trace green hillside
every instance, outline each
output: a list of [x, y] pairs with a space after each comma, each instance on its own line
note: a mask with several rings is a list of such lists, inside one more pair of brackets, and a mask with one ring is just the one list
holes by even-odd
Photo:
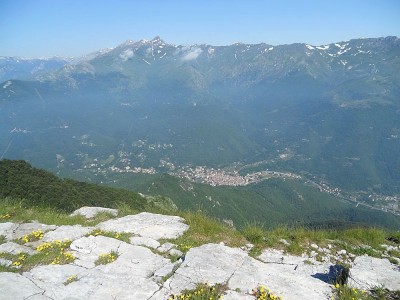
[[[164, 209], [168, 210], [173, 207], [169, 204], [171, 198], [180, 211], [196, 211], [200, 209], [210, 216], [239, 228], [249, 224], [255, 224], [269, 228], [280, 226], [289, 226], [315, 228], [345, 228], [357, 226], [375, 226], [399, 230], [400, 226], [400, 217], [391, 214], [341, 201], [312, 187], [305, 185], [299, 180], [270, 179], [259, 183], [241, 187], [223, 186], [214, 187], [204, 184], [195, 183], [168, 175], [122, 174], [116, 175], [106, 184], [125, 189], [119, 189], [68, 179], [62, 179], [46, 171], [34, 168], [25, 161], [0, 160], [0, 198], [25, 199], [25, 205], [32, 207], [37, 206], [55, 208], [66, 212], [70, 212], [82, 206], [93, 206], [118, 207], [126, 205], [130, 208], [138, 211], [159, 209], [161, 200]], [[155, 197], [145, 198], [133, 191], [141, 192], [147, 195], [169, 197], [167, 198]]]
[[8, 160], [0, 160], [0, 198], [24, 199], [29, 206], [33, 206], [50, 207], [62, 210], [66, 212], [70, 212], [83, 206], [94, 206], [115, 207], [120, 204], [125, 204], [134, 209], [143, 211], [146, 207], [146, 200], [136, 193], [124, 190], [100, 186], [94, 184], [59, 178], [49, 172], [39, 169], [34, 168], [26, 162], [21, 160], [16, 161]]
[[301, 180], [293, 180], [273, 178], [259, 183], [245, 186], [211, 186], [204, 184], [190, 182], [184, 179], [166, 175], [124, 174], [117, 174], [110, 177], [107, 184], [141, 192], [145, 194], [160, 195], [171, 198], [180, 210], [192, 210], [201, 209], [209, 215], [222, 220], [232, 220], [235, 226], [241, 227], [249, 223], [256, 223], [265, 227], [273, 227], [284, 224], [298, 226], [305, 226], [311, 228], [342, 228], [358, 226], [374, 226], [400, 229], [400, 217], [387, 213], [351, 203], [321, 192], [314, 187], [306, 185]]

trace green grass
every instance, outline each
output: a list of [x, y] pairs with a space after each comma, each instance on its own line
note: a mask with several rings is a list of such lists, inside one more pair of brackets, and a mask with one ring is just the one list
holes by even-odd
[[68, 251], [71, 243], [70, 241], [56, 241], [49, 243], [46, 242], [41, 244], [36, 248], [38, 252], [32, 255], [25, 253], [14, 254], [6, 253], [0, 253], [0, 257], [11, 261], [12, 265], [8, 267], [2, 266], [0, 269], [3, 272], [23, 272], [28, 271], [36, 266], [40, 265], [59, 264], [67, 264], [73, 262], [75, 258], [72, 253]]
[[400, 299], [400, 291], [390, 291], [382, 287], [375, 287], [370, 290], [362, 290], [350, 287], [346, 285], [336, 285], [335, 288], [334, 298], [332, 299], [339, 300], [393, 300]]
[[[71, 216], [66, 212], [56, 208], [38, 206], [34, 207], [28, 204], [26, 200], [7, 198], [0, 199], [0, 215], [8, 217], [4, 218], [0, 218], [0, 222], [30, 222], [34, 220], [44, 224], [57, 225], [75, 225], [79, 224], [85, 226], [92, 226], [115, 217], [110, 214], [105, 212], [101, 212], [91, 219], [87, 219], [81, 215]], [[119, 216], [138, 213], [138, 211], [123, 204], [116, 206], [119, 212]]]
[[392, 257], [391, 257], [387, 260], [391, 261], [389, 262], [395, 265], [399, 265], [399, 261], [396, 259]]
[[395, 257], [400, 259], [400, 251], [396, 250], [389, 250], [388, 253], [390, 256]]
[[[271, 247], [285, 250], [289, 253], [298, 255], [304, 252], [310, 248], [310, 244], [314, 243], [321, 247], [325, 247], [329, 244], [336, 249], [344, 249], [356, 255], [360, 255], [367, 254], [376, 257], [381, 257], [383, 248], [380, 245], [387, 244], [391, 245], [395, 244], [391, 238], [395, 233], [386, 231], [382, 229], [372, 228], [353, 228], [341, 230], [308, 229], [303, 227], [295, 227], [281, 226], [268, 230], [256, 224], [248, 224], [241, 232], [248, 241], [252, 242], [255, 246], [252, 251], [255, 254], [259, 253], [261, 249]], [[285, 240], [291, 245], [286, 245], [280, 242], [281, 238]], [[398, 253], [394, 252], [394, 256]]]
[[373, 299], [368, 292], [363, 290], [352, 288], [346, 285], [342, 285], [336, 284], [335, 288], [336, 288], [334, 296], [334, 299], [341, 300], [371, 300]]
[[125, 242], [128, 243], [130, 242], [130, 238], [132, 235], [131, 233], [127, 233], [123, 232], [120, 233], [118, 232], [104, 231], [97, 228], [91, 232], [86, 235], [87, 236], [91, 236], [89, 235], [95, 236], [99, 236], [99, 235], [103, 236], [120, 240]]
[[[263, 249], [269, 247], [279, 248], [293, 254], [300, 254], [309, 247], [309, 243], [315, 243], [322, 247], [326, 247], [329, 243], [358, 255], [366, 254], [379, 257], [382, 251], [381, 244], [396, 244], [398, 233], [375, 228], [355, 228], [340, 230], [333, 230], [311, 229], [300, 227], [279, 226], [271, 229], [265, 229], [261, 223], [252, 223], [247, 225], [240, 231], [228, 226], [200, 211], [179, 211], [175, 213], [184, 218], [189, 226], [188, 230], [184, 235], [173, 241], [181, 251], [186, 252], [191, 248], [206, 243], [218, 243], [223, 242], [229, 246], [238, 247], [250, 242], [254, 244], [253, 254], [258, 253]], [[109, 214], [100, 212], [95, 218], [88, 220], [81, 216], [70, 216], [64, 212], [53, 208], [43, 207], [31, 207], [26, 205], [26, 201], [18, 199], [5, 198], [0, 200], [0, 215], [8, 217], [1, 218], [0, 222], [28, 222], [35, 220], [45, 224], [64, 225], [71, 225], [80, 224], [86, 226], [92, 226], [113, 217]], [[128, 242], [130, 237], [128, 234], [109, 232], [96, 233]], [[119, 216], [138, 213], [138, 211], [122, 204], [119, 208]], [[287, 246], [279, 241], [284, 239], [291, 244]], [[5, 238], [0, 236], [0, 243], [5, 243]], [[394, 257], [399, 257], [398, 253], [392, 251]]]
[[71, 217], [64, 212], [54, 208], [46, 207], [32, 207], [28, 205], [26, 200], [8, 198], [4, 198], [0, 200], [0, 215], [9, 215], [9, 217], [7, 218], [0, 219], [0, 222], [29, 222], [35, 220], [45, 224], [60, 225], [68, 225], [85, 224], [86, 222], [85, 218], [81, 216], [77, 216]]
[[267, 288], [263, 286], [258, 286], [254, 291], [254, 296], [255, 296], [257, 300], [283, 300], [283, 298], [279, 296], [276, 295]]
[[75, 282], [79, 280], [78, 276], [76, 275], [71, 275], [71, 277], [70, 275], [64, 283], [64, 285], [67, 285], [73, 283], [71, 282]]
[[245, 236], [248, 241], [254, 244], [260, 244], [266, 241], [266, 234], [265, 236], [266, 231], [260, 226], [255, 225], [257, 224], [252, 225], [248, 224], [250, 225], [246, 225], [242, 231], [243, 235]]
[[170, 300], [186, 299], [197, 300], [208, 300], [212, 299], [214, 300], [223, 299], [223, 292], [228, 289], [226, 285], [217, 284], [213, 286], [210, 286], [206, 284], [199, 284], [195, 289], [182, 291], [182, 293], [178, 295], [172, 295], [167, 299]]
[[186, 253], [190, 248], [209, 243], [218, 243], [222, 242], [226, 245], [234, 247], [243, 246], [247, 241], [241, 233], [234, 229], [229, 227], [199, 211], [195, 212], [182, 212], [178, 214], [184, 218], [189, 226], [189, 229], [180, 237], [175, 240], [170, 240], [174, 243], [178, 245], [178, 249]]
[[278, 178], [272, 178], [259, 183], [241, 187], [227, 186], [210, 186], [206, 184], [196, 183], [184, 179], [162, 174], [151, 175], [145, 174], [108, 174], [106, 178], [100, 179], [110, 185], [153, 195], [163, 195], [172, 199], [180, 210], [195, 210], [199, 207], [209, 215], [217, 219], [232, 221], [235, 227], [240, 229], [250, 222], [262, 223], [266, 228], [277, 227], [284, 223], [289, 225], [302, 226], [309, 228], [334, 228], [338, 229], [351, 228], [355, 226], [371, 226], [384, 227], [390, 229], [398, 229], [400, 224], [400, 217], [379, 211], [368, 209], [361, 206], [357, 207], [353, 204], [342, 201], [335, 197], [319, 191], [316, 187], [307, 186], [300, 180], [285, 180]]
[[400, 292], [399, 290], [395, 291], [388, 291], [390, 290], [383, 288], [385, 287], [379, 287], [371, 290], [371, 293], [372, 299], [383, 300], [395, 300], [400, 299]]
[[103, 265], [114, 262], [118, 257], [119, 256], [117, 252], [116, 251], [112, 251], [109, 253], [100, 254], [100, 255], [96, 261], [95, 260], [95, 265]]
[[347, 229], [340, 233], [335, 231], [335, 238], [339, 240], [339, 238], [348, 243], [358, 245], [362, 244], [366, 244], [374, 248], [379, 248], [381, 244], [382, 244], [388, 241], [388, 234], [384, 230], [375, 228], [355, 228], [351, 229]]
[[[249, 254], [256, 258], [266, 248], [272, 248], [281, 249], [288, 253], [299, 255], [310, 250], [310, 244], [315, 243], [321, 247], [328, 247], [329, 243], [332, 251], [344, 249], [349, 253], [359, 255], [366, 254], [377, 257], [381, 257], [384, 251], [380, 244], [397, 245], [397, 233], [375, 228], [354, 228], [341, 230], [331, 229], [311, 229], [300, 227], [281, 226], [266, 230], [260, 223], [252, 223], [247, 225], [240, 231], [221, 222], [209, 216], [201, 210], [193, 212], [189, 211], [177, 211], [176, 214], [184, 218], [189, 228], [180, 238], [168, 241], [176, 244], [178, 249], [184, 253], [188, 252], [192, 248], [208, 243], [223, 243], [228, 246], [235, 247], [240, 247], [250, 242], [255, 245]], [[1, 218], [0, 222], [29, 222], [36, 220], [44, 224], [67, 225], [79, 224], [92, 226], [113, 217], [105, 213], [98, 214], [94, 219], [88, 220], [80, 216], [71, 217], [65, 212], [46, 207], [27, 207], [24, 200], [0, 199], [0, 215], [8, 217]], [[26, 257], [19, 270], [27, 270], [38, 264], [63, 263], [68, 260], [61, 252], [55, 249], [47, 254], [40, 253]], [[88, 235], [101, 235], [129, 242], [131, 234], [103, 231], [96, 229]], [[118, 216], [138, 213], [135, 209], [122, 205]], [[395, 257], [400, 258], [399, 251], [387, 251], [393, 264]], [[36, 239], [34, 235], [27, 235], [27, 240]], [[6, 238], [0, 236], [0, 243], [4, 243]], [[3, 270], [10, 270], [10, 267], [2, 267]], [[283, 243], [282, 239], [286, 240], [288, 244]], [[22, 238], [19, 243], [25, 243]]]
[[[309, 249], [310, 243], [316, 243], [320, 246], [325, 246], [329, 243], [338, 249], [347, 248], [351, 253], [372, 255], [378, 253], [373, 249], [380, 249], [380, 244], [388, 244], [395, 245], [397, 241], [392, 238], [396, 233], [374, 228], [357, 228], [342, 230], [312, 230], [301, 227], [294, 227], [282, 226], [268, 230], [256, 223], [246, 225], [243, 229], [239, 231], [208, 216], [203, 212], [198, 211], [194, 212], [176, 212], [185, 219], [189, 227], [184, 235], [174, 240], [168, 240], [178, 245], [178, 249], [185, 253], [194, 247], [207, 243], [223, 243], [232, 247], [240, 247], [250, 242], [255, 245], [250, 254], [257, 257], [263, 249], [270, 247], [282, 249], [289, 253], [300, 254]], [[25, 272], [38, 265], [59, 264], [71, 263], [74, 259], [72, 253], [68, 252], [69, 242], [57, 242], [50, 243], [42, 243], [38, 248], [38, 253], [33, 255], [23, 254], [14, 255], [0, 252], [0, 257], [13, 261], [10, 267], [0, 266], [0, 272]], [[2, 200], [0, 214], [9, 214], [10, 216], [0, 221], [29, 221], [33, 218], [45, 223], [61, 225], [66, 224], [93, 224], [111, 217], [106, 214], [101, 214], [93, 220], [86, 220], [81, 217], [71, 217], [67, 214], [59, 211], [47, 208], [25, 208], [18, 202], [7, 199]], [[363, 291], [351, 288], [345, 285], [338, 285], [334, 294], [334, 299], [341, 300], [371, 300], [396, 299], [400, 296], [399, 292], [390, 292], [382, 288], [376, 288], [370, 291]], [[184, 291], [179, 295], [171, 295], [169, 299], [191, 299], [196, 300], [211, 299], [220, 299], [226, 289], [224, 285], [209, 286], [205, 284], [201, 284], [194, 289]], [[96, 229], [88, 235], [101, 235], [129, 242], [130, 234], [103, 231]], [[118, 257], [118, 253], [113, 251], [100, 255], [95, 265], [113, 263]], [[257, 299], [275, 299], [269, 291], [259, 287], [253, 291]], [[124, 206], [123, 215], [137, 212]], [[64, 284], [69, 284], [79, 279], [75, 276], [71, 276]], [[399, 251], [392, 250], [389, 254], [395, 257], [399, 257]], [[289, 242], [289, 246], [282, 243], [281, 238]], [[0, 243], [5, 241], [5, 237], [0, 237]], [[164, 280], [168, 279], [167, 275]]]

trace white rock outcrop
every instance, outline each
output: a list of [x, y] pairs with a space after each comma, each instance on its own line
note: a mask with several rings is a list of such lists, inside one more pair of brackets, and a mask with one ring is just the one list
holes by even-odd
[[100, 207], [83, 207], [74, 211], [71, 215], [72, 216], [80, 215], [85, 217], [86, 219], [90, 219], [95, 217], [97, 214], [101, 213], [105, 213], [109, 214], [113, 216], [117, 216], [118, 215], [118, 211], [119, 210], [115, 209]]
[[30, 255], [34, 254], [37, 252], [36, 251], [29, 247], [12, 242], [7, 242], [3, 244], [0, 244], [0, 253], [7, 253], [11, 254], [16, 255], [20, 253], [26, 253]]
[[206, 282], [212, 284], [227, 284], [230, 290], [236, 291], [240, 291], [243, 296], [251, 294], [252, 290], [261, 285], [268, 286], [274, 293], [283, 297], [283, 299], [328, 299], [332, 292], [332, 289], [330, 285], [317, 278], [313, 277], [316, 273], [327, 273], [329, 269], [329, 265], [310, 266], [303, 264], [301, 260], [296, 263], [285, 263], [281, 261], [264, 263], [248, 256], [247, 252], [240, 249], [232, 248], [218, 244], [207, 244], [196, 248], [192, 248], [186, 255], [185, 260], [175, 273], [164, 285], [170, 287], [173, 293], [177, 293], [183, 289], [193, 289], [197, 284]]
[[17, 300], [27, 299], [36, 295], [41, 295], [44, 291], [28, 278], [19, 274], [2, 272], [0, 275], [0, 288], [1, 286], [0, 292], [1, 292], [0, 296], [2, 300]]
[[149, 247], [150, 248], [155, 249], [159, 247], [160, 247], [160, 243], [156, 240], [151, 238], [135, 236], [130, 238], [130, 243], [134, 245]]
[[[8, 253], [0, 261], [5, 268], [11, 266], [10, 254], [15, 255], [22, 253], [33, 255], [37, 252], [34, 247], [45, 241], [72, 240], [69, 251], [75, 256], [74, 262], [64, 265], [41, 265], [21, 274], [0, 271], [0, 299], [61, 300], [133, 299], [166, 300], [173, 294], [179, 294], [185, 289], [195, 288], [199, 283], [223, 284], [229, 289], [225, 292], [224, 299], [233, 300], [254, 300], [253, 290], [262, 285], [286, 300], [309, 299], [330, 299], [334, 290], [330, 281], [331, 263], [321, 263], [306, 255], [301, 256], [287, 255], [281, 250], [267, 249], [256, 259], [249, 256], [250, 245], [242, 249], [229, 247], [222, 244], [207, 244], [192, 248], [184, 255], [177, 249], [175, 244], [166, 242], [161, 245], [159, 239], [179, 237], [189, 228], [180, 217], [146, 213], [141, 213], [99, 223], [96, 227], [108, 231], [133, 233], [129, 243], [113, 238], [100, 235], [88, 235], [95, 227], [42, 225], [36, 222], [22, 224], [8, 223], [0, 223], [0, 235], [5, 236], [6, 242], [0, 245], [0, 253]], [[349, 285], [363, 289], [368, 289], [382, 285], [391, 290], [400, 290], [400, 269], [386, 259], [380, 259], [367, 256], [356, 257], [350, 268]], [[29, 233], [33, 230], [41, 230], [46, 233], [41, 241], [19, 245], [11, 240]], [[115, 259], [104, 265], [96, 263], [100, 256], [111, 252], [117, 253]], [[169, 259], [170, 255], [181, 256], [175, 263]]]
[[152, 238], [156, 240], [161, 239], [171, 239], [176, 238], [183, 234], [188, 229], [188, 225], [185, 224], [183, 218], [176, 216], [169, 216], [144, 212], [134, 215], [130, 215], [123, 217], [106, 221], [97, 225], [101, 230], [119, 232], [132, 233], [144, 237]]
[[380, 287], [382, 286], [390, 290], [400, 290], [400, 267], [392, 264], [386, 259], [381, 259], [365, 255], [356, 257], [351, 267], [350, 272], [349, 285], [360, 289], [367, 290], [376, 287]]
[[10, 223], [12, 222], [7, 222], [5, 223], [0, 223], [0, 235], [2, 235], [6, 237], [6, 239], [11, 240], [20, 238], [33, 232], [34, 231], [40, 231], [45, 232], [53, 230], [57, 228], [57, 226], [53, 225], [47, 225], [36, 222], [18, 224]]
[[91, 232], [94, 228], [95, 227], [86, 227], [79, 225], [63, 225], [65, 226], [61, 226], [54, 230], [46, 233], [44, 235], [42, 241], [49, 242], [55, 241], [57, 240], [61, 241], [66, 240], [70, 240], [72, 241], [81, 237]]

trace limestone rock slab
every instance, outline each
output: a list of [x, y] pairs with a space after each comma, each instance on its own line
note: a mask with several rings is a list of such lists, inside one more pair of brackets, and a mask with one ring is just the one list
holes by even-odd
[[19, 274], [13, 273], [4, 272], [0, 272], [0, 286], [1, 294], [0, 296], [2, 300], [7, 300], [26, 299], [31, 296], [44, 293], [44, 291], [27, 278]]
[[181, 257], [183, 256], [183, 252], [177, 249], [173, 249], [175, 248], [172, 249], [168, 252], [170, 255], [175, 256]]
[[155, 271], [153, 276], [157, 282], [161, 282], [164, 277], [167, 276], [171, 275], [173, 273], [174, 269], [176, 269], [180, 263], [181, 262], [176, 262], [174, 263], [168, 263], [161, 268]]
[[262, 285], [270, 289], [273, 294], [280, 296], [285, 300], [308, 299], [329, 299], [332, 292], [331, 286], [327, 283], [316, 277], [315, 274], [323, 274], [328, 272], [329, 265], [296, 265], [280, 263], [264, 263], [247, 256], [240, 268], [234, 273], [229, 281], [229, 288], [233, 290], [239, 289], [241, 292], [248, 293], [259, 286]]
[[130, 243], [134, 245], [143, 246], [155, 249], [159, 247], [160, 245], [160, 243], [158, 241], [151, 238], [143, 237], [139, 237], [135, 236], [130, 238]]
[[95, 227], [86, 227], [79, 225], [63, 225], [52, 231], [44, 234], [42, 241], [47, 242], [51, 242], [57, 240], [61, 241], [66, 240], [70, 240], [72, 241], [82, 237], [87, 234], [91, 232], [94, 228]]
[[[90, 236], [80, 238], [72, 243], [71, 247], [78, 258], [74, 263], [67, 265], [54, 265], [37, 267], [24, 274], [45, 291], [44, 295], [53, 299], [148, 299], [162, 288], [153, 278], [154, 273], [159, 270], [170, 264], [170, 260], [154, 253], [147, 248], [126, 243], [119, 240], [102, 236]], [[115, 261], [104, 265], [95, 266], [94, 262], [100, 254], [108, 253], [115, 250], [119, 256]], [[68, 277], [76, 274], [79, 279], [65, 286], [64, 283]]]
[[240, 249], [231, 248], [220, 244], [208, 244], [199, 247], [190, 249], [186, 255], [185, 260], [172, 277], [165, 282], [164, 287], [170, 288], [171, 292], [175, 294], [184, 289], [193, 289], [199, 283], [207, 283], [211, 284], [222, 283], [227, 283], [230, 290], [239, 290], [241, 295], [250, 295], [253, 289], [261, 285], [268, 287], [274, 294], [282, 296], [285, 299], [293, 300], [298, 299], [328, 299], [332, 292], [331, 286], [314, 275], [327, 273], [329, 269], [329, 265], [320, 264], [318, 265], [311, 265], [286, 263], [282, 263], [282, 260], [265, 263], [248, 256], [247, 252]]
[[24, 272], [23, 275], [35, 282], [39, 286], [43, 289], [46, 290], [52, 289], [54, 285], [59, 287], [59, 288], [63, 287], [65, 282], [67, 281], [68, 277], [76, 275], [79, 278], [88, 274], [86, 269], [75, 265], [69, 264], [64, 265], [48, 265], [38, 266], [32, 269], [28, 272]]
[[240, 268], [247, 254], [243, 250], [231, 248], [218, 244], [207, 244], [196, 248], [191, 248], [186, 255], [184, 261], [172, 277], [165, 282], [164, 286], [168, 286], [173, 293], [177, 293], [184, 289], [194, 289], [198, 283], [207, 283], [214, 284], [227, 282], [235, 271]]
[[304, 260], [308, 259], [307, 257], [303, 257], [286, 254], [281, 250], [273, 249], [265, 249], [259, 257], [258, 255], [258, 259], [266, 263], [282, 263], [287, 264], [298, 265], [303, 264]]
[[158, 251], [162, 253], [165, 253], [176, 247], [176, 245], [172, 243], [167, 242], [167, 243], [162, 244], [161, 246], [157, 248]]
[[5, 223], [0, 223], [0, 235], [4, 235], [5, 236], [7, 240], [11, 240], [19, 238], [31, 233], [34, 231], [40, 230], [44, 232], [50, 231], [55, 229], [58, 227], [55, 225], [49, 225], [43, 224], [36, 222], [24, 223], [20, 224], [16, 224], [9, 222]]
[[30, 255], [37, 253], [36, 251], [26, 246], [20, 245], [16, 243], [12, 242], [6, 242], [8, 243], [1, 244], [0, 247], [0, 253], [8, 253], [16, 255], [20, 253], [26, 253]]
[[103, 236], [90, 236], [88, 237], [83, 237], [76, 240], [71, 243], [70, 247], [73, 251], [76, 258], [74, 264], [88, 268], [95, 268], [95, 262], [99, 257], [102, 254], [110, 253], [112, 251], [118, 252], [119, 247], [123, 242], [116, 239]]
[[226, 291], [222, 298], [225, 300], [254, 300], [255, 298], [254, 296], [243, 294], [235, 291], [230, 290]]
[[105, 254], [114, 251], [119, 255], [116, 261], [106, 265], [96, 267], [99, 269], [103, 269], [109, 273], [116, 274], [129, 274], [129, 276], [142, 276], [146, 277], [152, 275], [156, 270], [161, 268], [170, 261], [159, 255], [153, 253], [152, 251], [145, 247], [132, 245], [116, 239], [102, 236], [91, 236], [87, 237], [84, 237], [73, 242], [70, 246], [77, 258], [74, 263], [74, 264], [88, 268], [95, 268], [95, 262], [101, 254]]
[[[88, 270], [84, 268], [72, 265], [55, 265], [51, 266], [43, 266], [35, 268], [28, 273], [23, 274], [44, 290], [44, 296], [53, 299], [147, 299], [157, 291], [160, 287], [150, 279], [143, 276], [136, 277], [131, 275], [129, 271], [117, 274], [114, 268], [107, 268], [106, 265]], [[78, 280], [66, 285], [64, 283], [68, 280], [68, 276], [77, 275]]]
[[90, 300], [111, 299], [127, 300], [138, 299], [148, 299], [159, 290], [160, 287], [152, 280], [144, 278], [133, 278], [111, 277], [105, 276], [101, 273], [96, 275], [92, 271], [88, 276], [84, 277], [78, 281], [71, 283], [64, 289], [62, 293], [58, 293], [51, 297], [54, 299], [86, 299]]
[[100, 207], [81, 207], [73, 212], [71, 215], [72, 216], [81, 215], [88, 219], [94, 218], [97, 214], [102, 213], [106, 213], [116, 216], [118, 215], [118, 211], [119, 210], [115, 209]]
[[17, 228], [17, 224], [15, 224], [11, 222], [3, 222], [5, 223], [0, 223], [0, 236], [5, 236], [7, 240], [8, 240], [12, 239], [12, 235], [14, 230]]
[[0, 259], [0, 266], [3, 266], [8, 267], [12, 265], [12, 261], [7, 259], [1, 258]]
[[166, 239], [171, 239], [176, 238], [183, 234], [188, 229], [188, 225], [184, 224], [184, 219], [177, 216], [169, 216], [144, 212], [134, 215], [130, 215], [120, 218], [109, 220], [98, 224], [97, 227], [102, 230], [109, 231], [133, 233], [140, 236], [151, 238], [157, 240], [165, 238]]
[[353, 287], [359, 288], [364, 290], [379, 286], [383, 286], [390, 290], [400, 290], [400, 267], [390, 263], [387, 259], [381, 259], [367, 256], [366, 254], [362, 256], [356, 257], [350, 269], [350, 276], [348, 284]]

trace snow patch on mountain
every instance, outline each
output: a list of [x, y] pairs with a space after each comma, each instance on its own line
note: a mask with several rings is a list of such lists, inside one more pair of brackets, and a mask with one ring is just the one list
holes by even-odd
[[128, 49], [124, 51], [120, 54], [120, 58], [124, 61], [126, 61], [134, 55], [133, 51], [132, 49]]
[[142, 60], [147, 64], [150, 65], [152, 64], [143, 58]]
[[7, 81], [3, 86], [3, 89], [5, 89], [11, 85], [13, 83], [11, 81]]
[[203, 51], [201, 48], [197, 47], [193, 48], [189, 48], [189, 51], [185, 53], [185, 54], [182, 58], [183, 61], [188, 61], [196, 59]]
[[336, 53], [339, 55], [341, 55], [349, 51], [350, 50], [352, 49], [350, 48], [346, 48], [348, 49], [344, 48]]

